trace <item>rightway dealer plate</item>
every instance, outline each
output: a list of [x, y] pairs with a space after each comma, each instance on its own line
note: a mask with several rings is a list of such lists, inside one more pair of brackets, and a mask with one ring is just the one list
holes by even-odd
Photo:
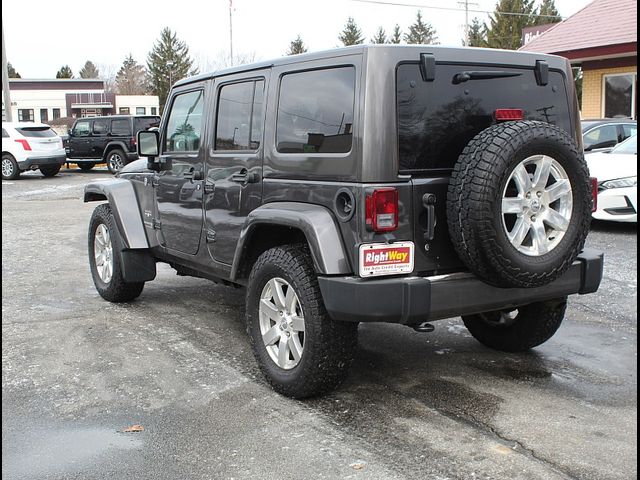
[[412, 273], [414, 266], [414, 246], [413, 242], [397, 242], [392, 244], [384, 243], [362, 244], [359, 248], [359, 275], [364, 278], [369, 277], [386, 275], [403, 274]]

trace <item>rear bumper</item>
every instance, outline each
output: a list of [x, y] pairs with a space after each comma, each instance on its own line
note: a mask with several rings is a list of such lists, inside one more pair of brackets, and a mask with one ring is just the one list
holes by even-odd
[[62, 154], [58, 154], [54, 155], [46, 156], [28, 157], [23, 160], [18, 161], [19, 169], [24, 170], [34, 169], [41, 166], [62, 165], [67, 161], [66, 155]]
[[501, 288], [488, 285], [470, 273], [460, 273], [430, 277], [403, 277], [374, 280], [355, 277], [318, 277], [326, 309], [333, 320], [361, 322], [383, 322], [413, 325], [428, 321], [514, 307], [578, 293], [583, 294], [596, 292], [602, 279], [604, 253], [586, 248], [566, 273], [555, 281], [543, 287], [529, 288]]

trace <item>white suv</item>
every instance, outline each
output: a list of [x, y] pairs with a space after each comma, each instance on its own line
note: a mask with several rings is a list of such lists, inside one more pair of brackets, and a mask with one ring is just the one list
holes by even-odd
[[46, 178], [56, 175], [66, 160], [66, 155], [62, 140], [48, 125], [29, 122], [3, 122], [2, 127], [2, 180], [16, 179], [22, 171], [39, 169]]

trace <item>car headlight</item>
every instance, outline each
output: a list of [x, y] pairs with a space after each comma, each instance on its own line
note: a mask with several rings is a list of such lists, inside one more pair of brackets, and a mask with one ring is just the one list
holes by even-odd
[[628, 177], [617, 179], [605, 181], [600, 184], [600, 189], [613, 189], [618, 188], [633, 187], [637, 186], [637, 176], [631, 176], [633, 177]]

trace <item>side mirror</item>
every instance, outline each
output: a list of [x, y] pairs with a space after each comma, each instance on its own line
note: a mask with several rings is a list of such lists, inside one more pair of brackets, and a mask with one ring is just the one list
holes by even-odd
[[159, 171], [163, 170], [159, 157], [159, 145], [160, 141], [159, 132], [156, 130], [144, 130], [137, 133], [137, 153], [139, 157], [148, 157], [147, 166], [149, 170]]

